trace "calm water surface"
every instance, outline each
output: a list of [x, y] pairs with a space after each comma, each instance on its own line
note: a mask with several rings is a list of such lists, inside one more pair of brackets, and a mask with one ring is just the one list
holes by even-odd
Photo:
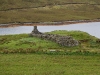
[[[42, 32], [48, 32], [56, 30], [78, 30], [83, 31], [89, 33], [89, 34], [97, 37], [100, 38], [100, 22], [93, 22], [91, 23], [87, 23], [73, 24], [69, 25], [55, 26], [38, 26], [38, 30]], [[28, 33], [29, 33], [33, 30], [33, 26], [21, 26], [17, 27], [5, 28], [0, 28], [0, 35], [4, 35], [15, 34]]]

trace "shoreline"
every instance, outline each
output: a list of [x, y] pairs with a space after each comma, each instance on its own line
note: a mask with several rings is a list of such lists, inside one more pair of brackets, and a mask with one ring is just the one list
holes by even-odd
[[61, 21], [57, 22], [36, 22], [38, 23], [30, 22], [22, 22], [16, 23], [18, 22], [14, 23], [10, 23], [0, 24], [0, 28], [14, 27], [21, 26], [50, 26], [63, 25], [67, 25], [74, 24], [83, 23], [96, 22], [100, 22], [100, 19], [95, 19], [91, 20], [73, 20], [63, 21], [59, 22]]

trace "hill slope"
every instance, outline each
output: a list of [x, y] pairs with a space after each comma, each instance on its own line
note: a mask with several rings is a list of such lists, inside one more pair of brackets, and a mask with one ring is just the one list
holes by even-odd
[[85, 1], [81, 0], [0, 0], [0, 23], [4, 23], [19, 22], [46, 22], [57, 21], [74, 20], [78, 20], [82, 19], [80, 20], [87, 19], [100, 19], [100, 1], [96, 0], [83, 0]]
[[71, 3], [69, 4], [76, 3], [81, 3], [94, 4], [100, 4], [100, 1], [98, 0], [0, 0], [0, 10], [4, 10], [12, 8], [17, 8], [30, 7], [40, 7], [48, 5], [54, 5], [63, 4], [61, 5], [66, 4]]

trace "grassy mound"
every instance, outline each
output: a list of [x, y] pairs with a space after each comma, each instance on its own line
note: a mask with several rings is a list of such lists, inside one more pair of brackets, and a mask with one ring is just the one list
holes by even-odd
[[59, 52], [63, 53], [74, 52], [94, 52], [99, 53], [100, 51], [100, 43], [97, 43], [96, 40], [98, 39], [90, 35], [85, 32], [77, 31], [54, 31], [52, 32], [48, 32], [51, 34], [67, 35], [69, 35], [73, 37], [73, 38], [78, 40], [79, 42], [80, 40], [80, 45], [75, 47], [66, 47], [58, 45], [58, 44], [51, 41], [41, 39], [33, 37], [29, 37], [29, 35], [27, 34], [11, 35], [8, 35], [0, 36], [0, 53], [40, 53], [38, 52], [43, 53], [49, 53], [53, 51], [56, 53], [56, 52], [60, 53]]

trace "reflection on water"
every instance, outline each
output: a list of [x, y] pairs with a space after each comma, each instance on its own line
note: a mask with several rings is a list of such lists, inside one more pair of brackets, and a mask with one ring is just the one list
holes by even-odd
[[[73, 24], [69, 25], [55, 26], [38, 26], [39, 31], [44, 32], [48, 32], [56, 30], [77, 30], [84, 31], [90, 34], [99, 38], [100, 38], [100, 33], [99, 35], [100, 29], [100, 22], [94, 22], [92, 23], [87, 23]], [[33, 26], [20, 26], [20, 27], [6, 28], [0, 28], [0, 35], [4, 35], [13, 34], [18, 34], [25, 33], [29, 33], [33, 30]]]

